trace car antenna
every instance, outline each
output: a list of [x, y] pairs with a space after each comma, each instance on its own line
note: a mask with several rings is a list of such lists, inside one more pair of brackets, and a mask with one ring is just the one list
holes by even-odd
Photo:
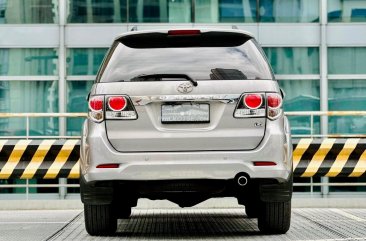
[[138, 31], [137, 26], [133, 26], [130, 31], [137, 31], [137, 29]]
[[235, 25], [232, 25], [232, 29], [237, 29], [239, 28]]

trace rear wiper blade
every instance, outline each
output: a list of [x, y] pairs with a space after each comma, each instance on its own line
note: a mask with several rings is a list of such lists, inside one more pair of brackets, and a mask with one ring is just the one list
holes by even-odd
[[191, 83], [192, 81], [193, 86], [197, 86], [198, 85], [197, 81], [190, 77], [189, 75], [185, 74], [149, 74], [147, 75], [140, 75], [133, 78], [129, 81], [142, 81], [138, 79], [140, 79], [157, 78], [155, 79], [168, 78], [181, 78], [189, 80]]

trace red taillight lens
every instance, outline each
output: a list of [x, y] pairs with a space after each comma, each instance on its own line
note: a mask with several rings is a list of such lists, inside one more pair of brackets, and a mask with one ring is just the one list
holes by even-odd
[[237, 118], [258, 117], [265, 117], [266, 113], [265, 104], [264, 100], [265, 100], [264, 94], [260, 93], [246, 93], [248, 94], [243, 94], [240, 98], [240, 99], [234, 112], [234, 117]]
[[92, 97], [89, 101], [89, 108], [93, 111], [101, 111], [103, 108], [103, 98], [101, 97]]
[[270, 93], [266, 95], [268, 108], [267, 111], [267, 115], [269, 119], [274, 120], [281, 116], [282, 114], [282, 108], [281, 110], [282, 104], [282, 98], [279, 94], [275, 93]]
[[168, 33], [168, 35], [172, 36], [185, 35], [199, 35], [201, 34], [200, 30], [169, 30]]
[[114, 111], [121, 111], [125, 109], [127, 105], [127, 101], [125, 97], [110, 97], [108, 100], [108, 104], [110, 109]]
[[249, 95], [245, 95], [244, 100], [244, 104], [250, 109], [259, 109], [257, 108], [261, 107], [263, 100], [262, 101], [262, 96], [258, 94], [247, 94]]
[[104, 105], [104, 97], [102, 96], [94, 96], [89, 99], [89, 116], [93, 121], [98, 123], [103, 121], [104, 119], [104, 111], [103, 113]]
[[254, 166], [273, 166], [278, 165], [274, 162], [266, 161], [257, 161], [253, 162], [254, 164]]
[[283, 114], [282, 105], [283, 101], [281, 95], [277, 93], [270, 93], [266, 94], [258, 93], [247, 93], [242, 95], [235, 110], [234, 115], [235, 118], [258, 117], [265, 117], [267, 112], [267, 116], [270, 120], [274, 120], [278, 118]]
[[119, 120], [133, 120], [137, 119], [137, 112], [136, 112], [132, 103], [128, 96], [123, 95], [121, 96], [112, 96], [106, 97], [106, 103], [105, 110], [106, 120], [112, 120], [110, 119]]
[[96, 167], [97, 168], [118, 168], [119, 166], [119, 164], [101, 164]]
[[281, 107], [282, 103], [282, 99], [280, 95], [276, 94], [271, 94], [267, 95], [268, 106], [271, 108], [277, 108]]

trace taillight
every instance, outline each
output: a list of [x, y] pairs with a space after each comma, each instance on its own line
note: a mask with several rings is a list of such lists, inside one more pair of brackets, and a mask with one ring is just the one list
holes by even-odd
[[127, 104], [127, 102], [126, 98], [122, 96], [123, 97], [117, 96], [119, 97], [110, 97], [108, 100], [108, 106], [111, 110], [116, 111], [121, 111], [126, 108]]
[[103, 98], [101, 97], [93, 97], [89, 102], [89, 106], [91, 110], [96, 111], [102, 111], [103, 107]]
[[105, 98], [107, 102], [106, 109], [106, 119], [127, 120], [132, 120], [137, 119], [137, 114], [131, 101], [127, 96], [110, 96]]
[[264, 94], [254, 93], [243, 94], [239, 101], [234, 113], [234, 117], [238, 118], [255, 117], [265, 117], [265, 107]]
[[259, 117], [266, 117], [266, 105], [267, 107], [267, 115], [269, 119], [274, 120], [281, 116], [282, 112], [282, 98], [280, 94], [274, 93], [269, 93], [265, 95], [261, 93], [247, 93], [242, 95], [239, 101], [234, 113], [234, 117], [238, 118]]
[[268, 118], [273, 120], [278, 118], [282, 113], [282, 98], [279, 94], [275, 93], [270, 93], [266, 95], [267, 100], [268, 110], [267, 112]]
[[263, 102], [263, 100], [262, 95], [258, 94], [249, 94], [244, 96], [244, 102], [245, 106], [246, 106], [250, 109], [257, 109], [261, 107]]
[[270, 94], [268, 95], [267, 96], [268, 106], [272, 108], [277, 108], [281, 107], [282, 102], [282, 98], [277, 94]]
[[104, 117], [103, 111], [104, 101], [104, 97], [102, 96], [94, 96], [89, 99], [89, 116], [92, 120], [96, 122], [100, 122], [103, 121]]

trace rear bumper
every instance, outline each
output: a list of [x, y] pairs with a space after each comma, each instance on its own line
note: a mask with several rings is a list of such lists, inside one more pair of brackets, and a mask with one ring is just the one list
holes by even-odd
[[[86, 182], [109, 180], [128, 180], [132, 181], [145, 180], [210, 179], [218, 179], [227, 180], [232, 179], [239, 173], [243, 172], [248, 174], [250, 178], [268, 178], [275, 179], [280, 182], [285, 182], [289, 177], [292, 171], [292, 147], [290, 137], [286, 132], [286, 128], [278, 128], [287, 124], [285, 119], [281, 118], [275, 121], [268, 121], [265, 135], [263, 140], [260, 145], [255, 150], [247, 151], [214, 151], [192, 152], [150, 152], [128, 153], [119, 152], [114, 149], [109, 142], [106, 136], [106, 132], [104, 123], [98, 124], [87, 120], [84, 125], [83, 134], [81, 145], [81, 173]], [[119, 164], [119, 168], [111, 169], [100, 169], [96, 168], [97, 164], [115, 163]], [[269, 161], [276, 162], [277, 166], [254, 166], [253, 161]]]
[[[86, 182], [82, 175], [80, 180], [81, 194], [81, 199], [83, 203], [98, 205], [125, 202], [132, 206], [136, 206], [138, 198], [148, 198], [153, 200], [160, 199], [167, 199], [177, 203], [181, 206], [192, 206], [211, 197], [237, 197], [239, 204], [245, 204], [253, 200], [267, 202], [279, 202], [290, 201], [292, 196], [292, 179], [291, 175], [287, 181], [280, 183], [272, 179], [251, 179], [246, 186], [242, 187], [237, 184], [237, 180], [180, 180], [146, 181], [100, 181]], [[182, 200], [187, 201], [193, 198], [194, 201], [182, 204]]]

